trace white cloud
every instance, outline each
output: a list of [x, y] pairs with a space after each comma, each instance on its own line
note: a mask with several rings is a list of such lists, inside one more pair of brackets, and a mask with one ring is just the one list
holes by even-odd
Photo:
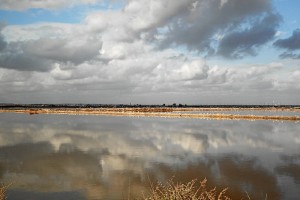
[[51, 70], [50, 74], [56, 79], [60, 79], [59, 80], [63, 79], [67, 79], [71, 78], [71, 71], [69, 70], [63, 70], [60, 68], [60, 64], [58, 63], [56, 63], [55, 66], [55, 68]]
[[140, 31], [145, 31], [157, 28], [158, 27], [163, 26], [171, 19], [183, 10], [187, 9], [188, 6], [193, 2], [192, 0], [182, 1], [177, 1], [167, 0], [163, 1], [155, 0], [151, 1], [143, 0], [130, 0], [124, 9], [125, 14], [130, 15], [130, 26], [133, 30]]
[[300, 80], [300, 70], [297, 70], [293, 72], [291, 76], [292, 79], [295, 80]]
[[156, 66], [157, 67], [153, 70], [153, 74], [156, 79], [156, 81], [160, 83], [169, 82], [185, 81], [206, 79], [208, 75], [207, 72], [209, 68], [202, 60], [196, 60], [189, 62], [184, 62], [180, 57], [176, 59], [175, 57], [172, 58], [167, 60], [167, 62], [163, 62]]
[[9, 25], [4, 27], [2, 31], [2, 33], [4, 36], [6, 41], [9, 42], [20, 42], [25, 41], [36, 40], [42, 38], [48, 38], [53, 39], [60, 38], [67, 38], [73, 35], [74, 33], [79, 35], [84, 33], [84, 29], [85, 28], [80, 25], [73, 24], [57, 23], [37, 23], [39, 24], [17, 25]]
[[93, 4], [99, 1], [97, 0], [41, 0], [21, 0], [23, 1], [15, 0], [2, 0], [0, 3], [0, 9], [11, 10], [19, 10], [19, 11], [28, 9], [33, 8], [55, 9], [61, 8], [63, 7], [70, 6], [78, 4]]

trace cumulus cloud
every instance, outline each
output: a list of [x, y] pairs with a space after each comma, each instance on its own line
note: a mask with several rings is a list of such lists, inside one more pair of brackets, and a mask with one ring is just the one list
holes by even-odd
[[[61, 62], [71, 62], [76, 65], [86, 61], [93, 60], [101, 49], [102, 43], [105, 48], [101, 52], [103, 53], [102, 58], [110, 60], [115, 59], [126, 59], [130, 56], [127, 51], [136, 47], [136, 40], [146, 40], [150, 38], [164, 46], [183, 45], [201, 52], [214, 53], [232, 58], [242, 57], [245, 55], [254, 55], [257, 47], [269, 41], [275, 33], [275, 28], [278, 24], [279, 18], [277, 14], [273, 14], [271, 2], [267, 0], [262, 1], [256, 0], [252, 2], [242, 1], [221, 1], [219, 0], [207, 1], [190, 0], [186, 1], [166, 1], [162, 2], [158, 1], [143, 1], [129, 0], [125, 5], [122, 11], [103, 11], [90, 14], [85, 18], [84, 23], [80, 28], [71, 27], [72, 32], [68, 31], [67, 27], [61, 26], [60, 27], [50, 24], [47, 26], [58, 27], [59, 32], [55, 29], [44, 28], [48, 25], [43, 26], [37, 25], [33, 31], [38, 34], [31, 35], [32, 41], [28, 40], [29, 36], [20, 44], [19, 40], [11, 47], [16, 55], [6, 55], [2, 55], [2, 67], [18, 69], [33, 70], [35, 65], [42, 66], [36, 70], [45, 71], [53, 68], [50, 65], [52, 61]], [[223, 37], [217, 44], [216, 49], [214, 47], [213, 35], [222, 33]], [[27, 63], [23, 67], [17, 66], [20, 62], [12, 63], [8, 62], [9, 57]], [[60, 5], [68, 2], [64, 1], [47, 2], [43, 4]], [[247, 29], [239, 30], [241, 22], [251, 27]], [[29, 1], [27, 6], [33, 6], [42, 2]], [[17, 38], [13, 32], [8, 32], [10, 39]], [[22, 28], [20, 33], [28, 33], [29, 29]], [[62, 38], [60, 35], [69, 34], [68, 38]], [[90, 3], [90, 1], [81, 1], [81, 3]], [[140, 52], [132, 52], [136, 55], [141, 54]], [[97, 36], [101, 34], [102, 42]], [[11, 5], [15, 4], [10, 1]], [[4, 47], [4, 43], [0, 46]], [[43, 65], [41, 61], [45, 61]], [[141, 47], [142, 52], [144, 47]]]
[[[194, 60], [196, 61], [188, 62], [183, 62], [182, 65], [167, 65], [170, 63], [162, 63], [156, 66], [153, 70], [153, 74], [157, 79], [156, 81], [162, 83], [160, 82], [178, 81], [199, 80], [207, 78], [208, 74], [209, 67], [201, 60]], [[169, 62], [173, 62], [170, 59]]]
[[[276, 32], [276, 29], [280, 21], [280, 15], [273, 13], [271, 1], [267, 0], [262, 1], [258, 0], [249, 2], [247, 1], [222, 1], [218, 0], [208, 1], [192, 1], [186, 1], [176, 7], [168, 5], [166, 1], [164, 5], [157, 6], [155, 11], [165, 13], [155, 15], [155, 12], [150, 12], [153, 18], [157, 16], [155, 28], [160, 27], [165, 29], [157, 29], [156, 36], [160, 41], [162, 46], [183, 45], [190, 49], [205, 53], [212, 54], [217, 51], [217, 54], [227, 57], [235, 58], [255, 54], [254, 47], [258, 47], [272, 39]], [[222, 35], [221, 40], [214, 40], [215, 35]], [[142, 23], [150, 30], [154, 24], [145, 25], [147, 23]], [[237, 54], [237, 52], [241, 52], [239, 56], [231, 56]], [[241, 29], [244, 25], [250, 28]], [[169, 12], [161, 11], [165, 9]], [[232, 41], [234, 37], [237, 41]]]
[[240, 58], [246, 55], [256, 55], [256, 48], [264, 44], [272, 39], [276, 33], [276, 29], [279, 22], [280, 16], [276, 14], [269, 14], [262, 19], [257, 21], [249, 26], [251, 27], [240, 31], [234, 31], [229, 33], [222, 38], [219, 44], [217, 53], [223, 56], [230, 58]]
[[13, 69], [24, 71], [48, 71], [52, 69], [54, 64], [58, 62], [67, 63], [72, 63], [76, 65], [80, 64], [84, 62], [92, 60], [97, 57], [100, 53], [102, 43], [101, 39], [93, 35], [88, 35], [86, 36], [78, 33], [66, 38], [62, 37], [51, 38], [38, 36], [38, 38], [32, 39], [12, 41], [8, 42], [1, 40], [0, 43], [2, 50], [0, 53], [0, 67], [4, 68]]
[[63, 38], [69, 38], [69, 39], [74, 35], [79, 35], [81, 34], [87, 36], [87, 32], [85, 32], [85, 28], [78, 24], [55, 23], [49, 23], [45, 22], [43, 23], [37, 23], [22, 25], [7, 25], [2, 29], [2, 33], [5, 38], [6, 42], [17, 42], [33, 40], [37, 40], [41, 38], [49, 38], [53, 39], [58, 38], [62, 39]]
[[[276, 29], [281, 19], [279, 15], [273, 11], [272, 4], [270, 0], [240, 1], [226, 1], [216, 0], [210, 1], [206, 0], [202, 1], [197, 0], [177, 1], [145, 1], [129, 0], [121, 12], [108, 11], [102, 12], [97, 12], [87, 16], [85, 22], [90, 30], [109, 33], [102, 37], [109, 39], [127, 41], [132, 41], [137, 38], [155, 42], [161, 47], [165, 48], [175, 46], [173, 45], [185, 46], [189, 49], [213, 55], [216, 54], [232, 58], [242, 57], [248, 55], [254, 55], [257, 48], [271, 40], [276, 33]], [[222, 35], [223, 40], [215, 41], [216, 35]], [[239, 40], [232, 42], [233, 38]], [[116, 19], [111, 22], [111, 18]], [[239, 56], [232, 54], [238, 54], [240, 51]], [[240, 27], [249, 27], [243, 29]]]
[[277, 40], [274, 44], [276, 47], [283, 48], [289, 50], [299, 50], [300, 48], [300, 29], [298, 29], [293, 32], [292, 36], [289, 36], [291, 37], [285, 39], [281, 39]]
[[[215, 56], [220, 56], [232, 59], [236, 59], [256, 55], [262, 45], [271, 42], [282, 17], [274, 11], [271, 0], [238, 1], [210, 0], [163, 1], [129, 0], [124, 2], [122, 9], [94, 10], [86, 15], [80, 24], [53, 23], [45, 22], [35, 24], [2, 26], [0, 37], [0, 71], [7, 75], [5, 85], [0, 86], [2, 94], [8, 91], [37, 91], [31, 97], [42, 102], [50, 100], [49, 96], [57, 96], [56, 102], [66, 101], [114, 103], [134, 102], [139, 103], [173, 103], [174, 99], [180, 99], [187, 103], [199, 103], [199, 95], [206, 93], [202, 98], [209, 101], [222, 90], [229, 102], [243, 92], [252, 95], [251, 100], [255, 101], [262, 91], [269, 92], [269, 96], [275, 95], [277, 91], [285, 90], [296, 95], [292, 90], [296, 89], [292, 82], [279, 77], [280, 73], [284, 71], [281, 66], [276, 68], [272, 64], [256, 65], [242, 65], [214, 64], [214, 59], [223, 59]], [[1, 95], [1, 99], [22, 99], [20, 94]], [[14, 73], [18, 75], [24, 73], [28, 79], [13, 82]], [[84, 3], [89, 1], [77, 1], [74, 3]], [[294, 70], [292, 67], [288, 73], [292, 74]], [[40, 92], [48, 90], [47, 94]], [[115, 99], [116, 95], [123, 97]], [[56, 1], [61, 3], [66, 1]]]
[[22, 71], [35, 71], [33, 70], [42, 71], [46, 71], [51, 68], [51, 62], [48, 60], [43, 59], [39, 57], [32, 55], [31, 54], [26, 52], [22, 52], [19, 45], [15, 43], [8, 45], [5, 50], [5, 53], [0, 53], [0, 67], [4, 68], [21, 70]]
[[296, 29], [290, 37], [285, 39], [280, 39], [275, 42], [274, 45], [275, 46], [281, 49], [285, 49], [286, 51], [279, 56], [282, 58], [287, 58], [300, 59], [300, 54], [294, 53], [294, 51], [300, 50], [300, 29]]
[[34, 8], [54, 9], [65, 7], [70, 5], [81, 4], [88, 4], [95, 3], [98, 1], [96, 0], [51, 0], [44, 1], [36, 0], [26, 0], [22, 1], [14, 0], [2, 0], [0, 3], [0, 9], [11, 10], [20, 10], [18, 11]]
[[291, 52], [285, 52], [281, 54], [280, 53], [279, 57], [284, 59], [285, 58], [300, 59], [300, 54], [295, 53]]
[[90, 61], [98, 55], [101, 48], [102, 43], [98, 38], [92, 37], [86, 37], [82, 36], [80, 37], [75, 37], [66, 39], [62, 39], [56, 38], [57, 39], [42, 38], [38, 40], [29, 41], [22, 45], [23, 51], [35, 56], [43, 58], [60, 62], [71, 62], [75, 64], [79, 64], [86, 61]]
[[153, 1], [141, 0], [143, 1], [135, 0], [130, 0], [127, 4], [124, 9], [124, 14], [131, 16], [130, 22], [130, 26], [133, 30], [140, 31], [148, 31], [160, 27], [164, 26], [171, 21], [174, 17], [181, 16], [182, 12], [184, 12], [189, 9], [189, 7], [193, 2], [193, 0], [181, 1], [173, 1], [169, 0], [163, 1], [159, 1], [155, 0]]
[[6, 48], [7, 44], [7, 43], [4, 39], [3, 33], [2, 35], [1, 32], [3, 28], [3, 27], [0, 23], [0, 52]]

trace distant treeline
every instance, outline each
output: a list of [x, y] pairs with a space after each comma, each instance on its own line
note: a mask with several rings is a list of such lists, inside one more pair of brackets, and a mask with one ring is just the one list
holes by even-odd
[[18, 104], [0, 103], [0, 108], [148, 108], [169, 107], [173, 107], [200, 108], [300, 108], [300, 105], [198, 105], [176, 104], [177, 103], [169, 104], [153, 105], [135, 104]]

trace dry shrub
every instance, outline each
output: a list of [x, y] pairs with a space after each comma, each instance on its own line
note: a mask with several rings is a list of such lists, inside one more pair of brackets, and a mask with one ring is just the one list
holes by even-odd
[[0, 184], [0, 200], [5, 200], [6, 198], [6, 194], [7, 190], [10, 185], [11, 184], [8, 185]]
[[6, 189], [8, 189], [4, 186], [0, 186], [0, 200], [5, 200], [6, 196], [5, 198]]
[[221, 192], [217, 192], [217, 189], [215, 188], [208, 190], [206, 187], [207, 179], [203, 179], [205, 180], [200, 181], [200, 186], [196, 186], [196, 184], [197, 180], [193, 180], [185, 184], [179, 183], [175, 183], [171, 180], [164, 184], [159, 183], [156, 187], [151, 186], [151, 194], [150, 196], [145, 198], [147, 200], [232, 200], [226, 194], [227, 188], [223, 189]]

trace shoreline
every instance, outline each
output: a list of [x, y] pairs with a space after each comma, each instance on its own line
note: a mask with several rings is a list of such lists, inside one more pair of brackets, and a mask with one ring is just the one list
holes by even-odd
[[[193, 118], [204, 119], [227, 120], [262, 120], [285, 121], [300, 121], [300, 107], [290, 108], [283, 107], [249, 108], [237, 108], [239, 107], [227, 108], [218, 107], [210, 108], [188, 107], [183, 108], [175, 107], [135, 107], [113, 108], [41, 108], [19, 107], [4, 107], [0, 108], [0, 112], [20, 113], [32, 115], [39, 114], [54, 114], [77, 115], [91, 115], [114, 116], [120, 116], [143, 117], [152, 117], [175, 118]], [[255, 115], [233, 114], [228, 114], [220, 113], [223, 111], [270, 111], [274, 112], [279, 111], [296, 112], [295, 116], [273, 115]], [[206, 113], [192, 113], [194, 112], [208, 112]], [[185, 112], [191, 112], [189, 113], [183, 113]]]

